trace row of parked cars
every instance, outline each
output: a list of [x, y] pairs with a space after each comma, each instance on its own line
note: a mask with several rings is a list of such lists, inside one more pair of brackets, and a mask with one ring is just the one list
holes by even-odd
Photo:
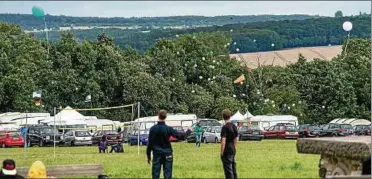
[[329, 137], [334, 136], [332, 137], [341, 136], [359, 135], [357, 136], [364, 135], [371, 135], [371, 126], [369, 125], [357, 125], [353, 126], [349, 124], [341, 124], [329, 123], [331, 124], [319, 125], [313, 125], [309, 124], [301, 125], [298, 126], [299, 137], [321, 137], [325, 136]]
[[[31, 126], [28, 128], [27, 141], [27, 146], [31, 147], [36, 145], [41, 147], [43, 146], [56, 144], [60, 146], [63, 145], [73, 146], [82, 145], [95, 145], [99, 143], [103, 135], [105, 135], [109, 145], [113, 145], [119, 142], [127, 143], [130, 145], [147, 145], [149, 130], [131, 131], [130, 128], [126, 128], [122, 131], [110, 130], [100, 130], [93, 132], [86, 130], [72, 130], [68, 131], [63, 134], [57, 130], [50, 126], [39, 126]], [[263, 139], [296, 139], [300, 137], [321, 137], [357, 135], [371, 135], [371, 125], [359, 125], [353, 126], [349, 124], [333, 124], [317, 125], [307, 124], [296, 126], [289, 123], [279, 123], [265, 130], [261, 130], [257, 127], [251, 126], [238, 126], [238, 134], [239, 140], [257, 140], [259, 141]], [[221, 142], [221, 131], [222, 127], [219, 122], [209, 122], [205, 123], [201, 123], [204, 132], [202, 134], [202, 142], [207, 143], [217, 143]], [[0, 147], [24, 146], [25, 141], [20, 131], [0, 131]], [[175, 126], [174, 129], [178, 131], [181, 136], [181, 139], [177, 139], [172, 136], [169, 140], [172, 142], [181, 141], [192, 142], [196, 142], [196, 137], [192, 130], [193, 126], [187, 132], [182, 126]]]

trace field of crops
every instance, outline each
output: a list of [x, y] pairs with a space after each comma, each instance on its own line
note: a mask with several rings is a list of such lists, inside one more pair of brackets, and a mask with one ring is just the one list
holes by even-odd
[[[17, 167], [24, 166], [30, 166], [35, 160], [41, 160], [47, 165], [78, 164], [102, 164], [104, 169], [104, 173], [113, 178], [151, 178], [151, 166], [147, 164], [145, 152], [146, 147], [140, 147], [140, 154], [137, 153], [137, 146], [128, 147], [126, 144], [125, 149], [125, 153], [116, 154], [112, 153], [99, 154], [97, 147], [56, 147], [56, 158], [53, 157], [53, 147], [46, 147], [42, 148], [34, 147], [25, 149], [21, 148], [12, 148], [0, 149], [1, 160], [8, 158], [16, 159]], [[319, 156], [315, 155], [304, 155], [296, 153], [296, 140], [266, 140], [259, 142], [238, 142], [237, 165], [238, 177], [243, 178], [283, 177], [290, 178], [315, 178], [318, 174], [318, 166]], [[174, 155], [173, 178], [223, 178], [223, 171], [219, 156], [220, 144], [208, 144], [202, 145], [200, 149], [195, 148], [193, 143], [173, 143]]]

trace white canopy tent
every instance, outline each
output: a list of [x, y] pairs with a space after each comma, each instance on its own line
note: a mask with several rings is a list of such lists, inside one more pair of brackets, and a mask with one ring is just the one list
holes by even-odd
[[230, 119], [233, 121], [242, 121], [246, 118], [239, 112], [241, 111], [239, 111], [235, 113]]
[[254, 117], [248, 110], [244, 115], [245, 120], [246, 119], [250, 119], [248, 118]]
[[[67, 107], [58, 113], [57, 113], [55, 117], [56, 121], [60, 121], [75, 120], [84, 120], [86, 117], [75, 110], [74, 111], [71, 107], [67, 106]], [[54, 117], [50, 117], [50, 121], [54, 121]]]
[[348, 118], [338, 118], [333, 120], [329, 123], [345, 124], [350, 124], [354, 126], [357, 125], [369, 125], [372, 123], [368, 120], [364, 119]]

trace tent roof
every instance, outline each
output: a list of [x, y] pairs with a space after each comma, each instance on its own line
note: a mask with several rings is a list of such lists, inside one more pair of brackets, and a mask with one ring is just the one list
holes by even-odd
[[231, 120], [235, 120], [233, 121], [238, 120], [244, 120], [245, 118], [240, 112], [240, 111], [236, 112], [231, 118]]
[[248, 111], [244, 114], [244, 118], [250, 118], [254, 116]]
[[[75, 110], [74, 111], [71, 107], [67, 106], [66, 108], [61, 111], [57, 114], [56, 114], [55, 118], [56, 116], [56, 121], [60, 121], [73, 120], [81, 120], [85, 118], [84, 116]], [[51, 118], [53, 118], [52, 116]]]

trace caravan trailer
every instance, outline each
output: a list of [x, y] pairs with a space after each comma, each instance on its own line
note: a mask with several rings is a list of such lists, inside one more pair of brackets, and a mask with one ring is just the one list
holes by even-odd
[[[188, 128], [192, 126], [197, 120], [197, 116], [194, 114], [168, 114], [166, 120], [165, 119], [166, 124], [173, 127], [177, 126], [181, 126], [184, 128]], [[155, 125], [158, 120], [158, 116], [148, 116], [150, 117], [145, 117], [137, 119], [132, 122], [135, 129], [140, 128], [140, 130], [148, 129]]]
[[254, 116], [249, 119], [251, 120], [249, 120], [252, 126], [256, 126], [260, 128], [261, 130], [265, 130], [272, 126], [273, 126], [279, 123], [289, 123], [295, 125], [293, 126], [297, 126], [298, 124], [298, 119], [296, 116], [290, 115], [262, 115], [260, 116]]

